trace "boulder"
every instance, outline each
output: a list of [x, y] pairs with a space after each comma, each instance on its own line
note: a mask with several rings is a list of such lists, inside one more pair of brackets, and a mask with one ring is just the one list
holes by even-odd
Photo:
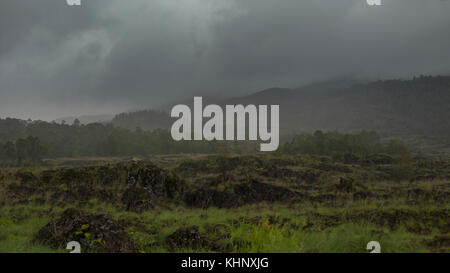
[[72, 241], [76, 241], [80, 243], [81, 247], [81, 252], [120, 253], [132, 253], [137, 252], [136, 248], [128, 234], [122, 226], [108, 215], [102, 214], [97, 215], [93, 214], [88, 214], [76, 209], [71, 208], [64, 211], [59, 218], [49, 223], [39, 231], [35, 240], [37, 242], [45, 244], [58, 249], [65, 249], [67, 244]]

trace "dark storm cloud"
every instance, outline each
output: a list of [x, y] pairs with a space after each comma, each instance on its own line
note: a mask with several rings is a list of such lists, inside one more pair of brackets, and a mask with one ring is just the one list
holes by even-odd
[[1, 0], [0, 8], [0, 115], [51, 119], [63, 115], [97, 114], [151, 106], [167, 101], [188, 97], [194, 94], [208, 94], [216, 96], [233, 96], [273, 86], [293, 87], [308, 82], [344, 76], [372, 79], [411, 76], [421, 74], [450, 74], [450, 1], [430, 0], [383, 0], [383, 7], [369, 7], [364, 0], [131, 0], [82, 0], [82, 7], [67, 7], [64, 0]]
[[364, 1], [277, 1], [277, 5], [273, 5], [273, 1], [267, 0], [241, 1], [240, 9], [246, 11], [245, 16], [240, 16], [229, 23], [217, 27], [214, 49], [218, 56], [217, 62], [221, 64], [221, 72], [231, 78], [242, 77], [264, 83], [274, 82], [280, 85], [284, 82], [297, 83], [301, 80], [319, 79], [332, 76], [396, 77], [420, 73], [448, 73], [450, 37], [448, 30], [450, 26], [450, 5], [439, 1], [385, 0], [383, 7], [368, 7]]

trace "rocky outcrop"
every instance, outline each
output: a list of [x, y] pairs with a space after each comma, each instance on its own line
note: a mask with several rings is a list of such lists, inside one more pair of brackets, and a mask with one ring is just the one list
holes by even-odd
[[58, 219], [50, 222], [39, 231], [35, 240], [37, 242], [45, 244], [57, 249], [64, 249], [69, 242], [76, 241], [80, 243], [82, 252], [118, 253], [130, 253], [137, 252], [137, 250], [128, 234], [120, 224], [108, 215], [102, 214], [98, 215], [92, 214], [87, 214], [79, 210], [71, 208], [63, 212]]

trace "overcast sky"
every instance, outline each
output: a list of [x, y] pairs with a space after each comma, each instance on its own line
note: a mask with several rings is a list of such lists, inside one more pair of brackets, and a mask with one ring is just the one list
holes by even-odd
[[436, 0], [383, 0], [383, 7], [370, 7], [363, 0], [82, 0], [82, 7], [68, 7], [65, 0], [0, 0], [0, 117], [8, 116], [49, 120], [63, 116], [109, 113], [118, 113], [132, 109], [147, 108], [170, 101], [189, 98], [195, 94], [225, 97], [240, 95], [271, 87], [295, 87], [306, 83], [340, 77], [354, 77], [368, 79], [407, 77], [423, 74], [450, 74], [450, 1]]

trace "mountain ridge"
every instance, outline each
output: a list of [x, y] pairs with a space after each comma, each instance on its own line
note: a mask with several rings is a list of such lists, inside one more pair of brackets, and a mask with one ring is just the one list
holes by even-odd
[[[309, 133], [317, 130], [347, 132], [351, 133], [363, 130], [374, 131], [385, 137], [392, 137], [411, 138], [415, 137], [433, 139], [446, 144], [450, 144], [450, 76], [422, 76], [407, 80], [396, 79], [367, 82], [344, 80], [337, 80], [312, 84], [296, 88], [289, 88], [273, 87], [241, 97], [236, 97], [224, 100], [210, 100], [204, 101], [204, 105], [212, 103], [222, 105], [231, 104], [280, 105], [280, 131], [282, 135], [298, 133]], [[154, 124], [156, 116], [142, 116], [142, 112], [128, 113], [129, 120], [122, 120], [120, 124], [132, 124], [134, 129], [138, 127], [151, 130], [156, 128], [150, 128], [145, 124]], [[158, 126], [163, 129], [169, 129], [174, 119], [170, 119], [170, 113], [165, 114], [169, 117]]]

